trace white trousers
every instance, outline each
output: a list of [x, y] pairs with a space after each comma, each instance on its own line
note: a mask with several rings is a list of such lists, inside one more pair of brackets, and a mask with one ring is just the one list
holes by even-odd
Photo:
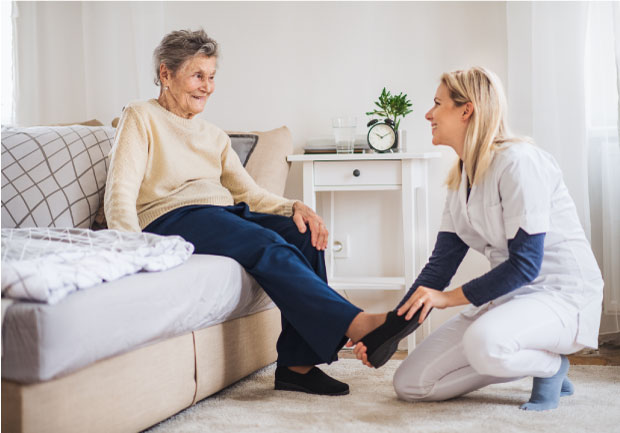
[[560, 354], [570, 354], [581, 350], [584, 346], [576, 343], [577, 317], [565, 319], [566, 327], [554, 310], [538, 299], [532, 299], [525, 296], [512, 299], [500, 305], [490, 305], [487, 311], [473, 318], [460, 314], [450, 320], [424, 340], [403, 362], [396, 372], [393, 380], [394, 388], [400, 399], [411, 401], [438, 401], [457, 397], [491, 384], [513, 381], [527, 376], [550, 377], [558, 371], [560, 366]]

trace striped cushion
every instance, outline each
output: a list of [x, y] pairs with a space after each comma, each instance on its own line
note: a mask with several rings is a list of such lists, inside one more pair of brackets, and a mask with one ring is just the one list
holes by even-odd
[[73, 125], [61, 127], [3, 127], [1, 132], [2, 154], [1, 211], [3, 228], [38, 227], [77, 227], [90, 228], [104, 193], [108, 164], [107, 157], [113, 143], [115, 129], [111, 127], [93, 127]]

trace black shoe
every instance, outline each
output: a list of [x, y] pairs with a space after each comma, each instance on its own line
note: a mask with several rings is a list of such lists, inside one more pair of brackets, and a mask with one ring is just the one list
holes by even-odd
[[387, 312], [386, 320], [383, 324], [368, 334], [360, 340], [367, 348], [366, 352], [368, 360], [375, 368], [379, 368], [387, 362], [397, 350], [398, 344], [402, 339], [413, 332], [419, 325], [418, 321], [421, 313], [421, 308], [413, 316], [409, 321], [405, 319], [405, 314], [402, 316], [398, 316], [395, 311]]
[[313, 367], [308, 373], [304, 374], [294, 372], [284, 366], [277, 366], [275, 373], [275, 389], [280, 390], [304, 392], [309, 394], [328, 395], [332, 396], [345, 395], [349, 394], [349, 386], [345, 383], [339, 381], [329, 376], [317, 367]]

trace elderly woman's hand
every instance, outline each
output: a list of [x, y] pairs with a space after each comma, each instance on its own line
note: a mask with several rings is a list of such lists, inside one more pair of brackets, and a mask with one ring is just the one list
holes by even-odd
[[301, 233], [305, 233], [309, 226], [311, 233], [311, 242], [313, 247], [320, 251], [325, 250], [328, 240], [328, 232], [321, 217], [318, 215], [310, 208], [300, 201], [296, 201], [293, 206], [293, 219]]

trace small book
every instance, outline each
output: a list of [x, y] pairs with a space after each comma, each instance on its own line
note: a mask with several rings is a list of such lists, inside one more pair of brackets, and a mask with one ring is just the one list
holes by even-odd
[[[327, 154], [336, 153], [336, 145], [333, 137], [326, 136], [328, 137], [322, 137], [309, 139], [304, 147], [304, 154]], [[357, 136], [354, 145], [354, 153], [360, 153], [371, 152], [366, 140], [366, 136]]]

